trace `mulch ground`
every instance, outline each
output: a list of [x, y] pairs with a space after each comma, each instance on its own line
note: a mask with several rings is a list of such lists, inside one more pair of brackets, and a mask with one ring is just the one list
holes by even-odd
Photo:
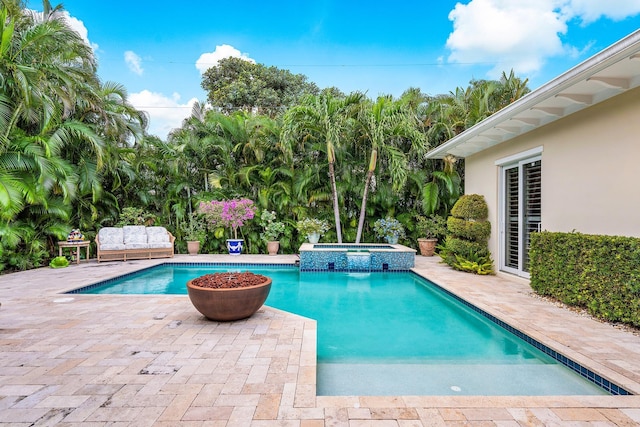
[[259, 275], [249, 272], [234, 272], [232, 273], [219, 273], [207, 274], [191, 280], [193, 285], [205, 288], [221, 289], [250, 287], [264, 283], [267, 279], [267, 276]]

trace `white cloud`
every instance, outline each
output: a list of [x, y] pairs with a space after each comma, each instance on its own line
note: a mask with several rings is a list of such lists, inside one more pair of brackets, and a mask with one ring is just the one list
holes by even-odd
[[138, 110], [146, 111], [149, 116], [149, 126], [148, 133], [158, 136], [162, 139], [166, 139], [168, 133], [177, 128], [181, 127], [183, 120], [191, 115], [192, 107], [197, 100], [196, 98], [192, 98], [185, 103], [180, 103], [180, 95], [175, 93], [170, 97], [160, 93], [156, 93], [146, 90], [136, 93], [131, 93], [128, 99], [131, 104]]
[[[86, 44], [92, 48], [95, 53], [99, 48], [98, 44], [92, 43], [88, 38], [88, 31], [83, 22], [74, 17], [70, 15], [68, 11], [64, 10], [56, 12], [54, 16], [58, 17], [62, 17], [67, 26], [79, 34]], [[30, 9], [26, 9], [26, 13], [36, 20], [41, 21], [45, 19], [43, 12]]]
[[540, 69], [548, 58], [563, 54], [572, 55], [586, 47], [564, 46], [560, 36], [567, 32], [567, 22], [573, 19], [580, 19], [585, 25], [604, 16], [611, 19], [620, 19], [640, 13], [640, 0], [609, 0], [605, 2], [601, 0], [472, 0], [467, 4], [457, 3], [449, 15], [454, 28], [447, 41], [446, 45], [451, 51], [448, 62], [471, 63], [476, 65], [480, 63], [495, 64], [488, 74], [491, 78], [498, 78], [501, 72], [513, 69], [518, 73], [534, 73]]
[[89, 41], [88, 35], [88, 31], [83, 22], [72, 16], [66, 11], [61, 12], [68, 26], [78, 33], [88, 46], [92, 48], [94, 52], [98, 51], [99, 45]]
[[142, 61], [140, 57], [132, 51], [125, 51], [124, 56], [125, 61], [129, 69], [136, 74], [141, 76], [144, 71], [142, 67]]
[[557, 12], [553, 12], [552, 0], [515, 1], [505, 0], [473, 0], [466, 5], [458, 3], [448, 17], [454, 24], [454, 29], [447, 41], [447, 47], [451, 49], [450, 62], [469, 63], [496, 63], [495, 68], [488, 74], [495, 78], [503, 71], [508, 71], [513, 68], [518, 73], [528, 73], [538, 70], [542, 65], [546, 57], [559, 54], [564, 50], [559, 35], [565, 33], [568, 28]]
[[630, 16], [636, 15], [640, 13], [640, 0], [572, 0], [563, 2], [562, 10], [567, 16], [574, 17], [578, 17], [584, 24], [588, 24], [597, 20], [602, 17], [605, 17], [614, 20], [621, 20]]
[[212, 67], [217, 65], [219, 60], [229, 57], [235, 57], [243, 59], [250, 62], [255, 63], [255, 61], [246, 54], [241, 52], [232, 46], [224, 44], [222, 45], [217, 45], [214, 52], [204, 53], [200, 56], [196, 62], [196, 67], [200, 72], [202, 74]]

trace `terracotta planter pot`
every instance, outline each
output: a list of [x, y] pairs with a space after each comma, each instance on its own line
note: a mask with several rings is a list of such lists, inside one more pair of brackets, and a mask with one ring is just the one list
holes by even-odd
[[277, 255], [279, 248], [279, 241], [268, 241], [267, 244], [267, 250], [269, 255]]
[[192, 284], [193, 280], [187, 282], [188, 295], [192, 303], [197, 310], [206, 317], [211, 320], [222, 321], [229, 321], [247, 318], [254, 314], [265, 302], [269, 294], [272, 282], [271, 278], [265, 276], [265, 281], [258, 285], [239, 288], [233, 288], [217, 289], [200, 287]]
[[420, 252], [422, 256], [433, 256], [435, 253], [435, 248], [437, 243], [437, 239], [436, 239], [419, 238], [418, 240]]
[[198, 241], [187, 241], [187, 248], [189, 255], [197, 255], [199, 252], [200, 246], [200, 242]]

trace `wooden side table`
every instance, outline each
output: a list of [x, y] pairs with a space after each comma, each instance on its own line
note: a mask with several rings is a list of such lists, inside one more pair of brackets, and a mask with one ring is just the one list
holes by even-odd
[[81, 241], [58, 241], [59, 256], [62, 256], [63, 252], [63, 249], [67, 248], [71, 249], [72, 254], [75, 253], [76, 259], [76, 263], [79, 264], [80, 262], [80, 252], [82, 247], [86, 248], [86, 259], [89, 260], [90, 256], [90, 241]]

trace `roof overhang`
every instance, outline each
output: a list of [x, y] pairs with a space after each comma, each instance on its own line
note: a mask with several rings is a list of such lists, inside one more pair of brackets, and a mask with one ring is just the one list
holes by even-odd
[[426, 158], [443, 158], [448, 155], [464, 158], [507, 141], [625, 92], [640, 86], [640, 29], [566, 72], [492, 115], [427, 153]]

